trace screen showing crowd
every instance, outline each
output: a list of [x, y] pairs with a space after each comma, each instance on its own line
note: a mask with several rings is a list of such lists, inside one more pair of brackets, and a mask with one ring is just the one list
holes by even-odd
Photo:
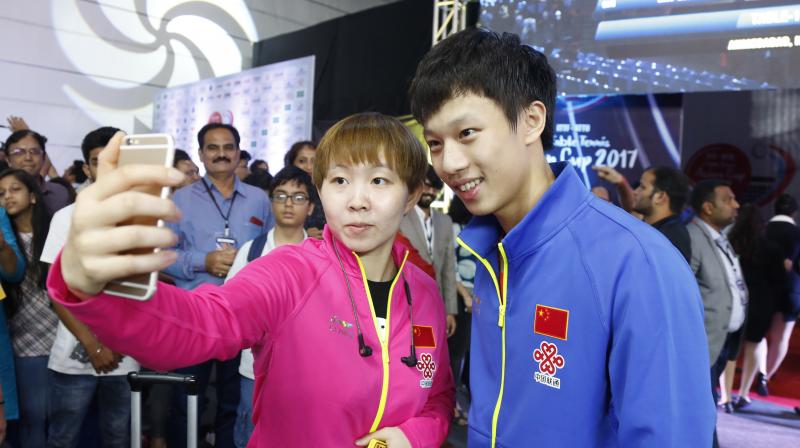
[[480, 25], [499, 32], [505, 31], [519, 34], [523, 41], [545, 53], [558, 74], [559, 90], [564, 94], [679, 92], [722, 90], [747, 90], [798, 87], [800, 82], [792, 68], [800, 65], [800, 2], [772, 0], [481, 0]]

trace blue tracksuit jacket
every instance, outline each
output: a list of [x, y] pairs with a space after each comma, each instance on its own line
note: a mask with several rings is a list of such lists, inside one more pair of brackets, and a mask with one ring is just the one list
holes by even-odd
[[530, 213], [504, 237], [494, 216], [476, 217], [461, 234], [458, 242], [480, 260], [475, 282], [470, 365], [472, 397], [469, 425], [469, 447], [711, 447], [716, 414], [710, 389], [708, 353], [700, 294], [694, 277], [683, 256], [659, 232], [620, 209], [591, 195], [570, 164], [552, 164], [557, 179]]

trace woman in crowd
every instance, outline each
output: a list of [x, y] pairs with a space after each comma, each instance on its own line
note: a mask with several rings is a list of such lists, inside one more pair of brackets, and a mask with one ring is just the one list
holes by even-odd
[[[313, 168], [317, 150], [316, 145], [310, 141], [299, 141], [292, 145], [285, 155], [284, 160], [285, 166], [295, 166], [313, 176]], [[325, 216], [323, 208], [318, 197], [314, 204], [314, 210], [311, 216], [306, 219], [305, 226], [308, 235], [317, 238], [322, 238], [322, 233], [325, 223]]]
[[[737, 219], [729, 235], [729, 241], [740, 258], [741, 265], [749, 293], [749, 300], [745, 327], [744, 360], [739, 391], [739, 400], [734, 404], [734, 409], [743, 409], [751, 404], [750, 390], [757, 373], [766, 374], [766, 342], [765, 337], [770, 328], [772, 317], [776, 310], [777, 300], [785, 286], [786, 271], [791, 268], [791, 263], [783, 259], [780, 248], [764, 237], [765, 225], [757, 207], [752, 204], [745, 204], [739, 211]], [[730, 372], [730, 382], [733, 382], [733, 372]]]
[[12, 219], [12, 226], [28, 267], [20, 284], [7, 283], [3, 286], [8, 296], [9, 324], [15, 362], [20, 409], [19, 436], [22, 447], [41, 447], [45, 446], [48, 379], [47, 362], [58, 324], [58, 318], [52, 309], [45, 286], [48, 270], [46, 264], [38, 262], [47, 234], [50, 220], [37, 181], [23, 170], [9, 169], [0, 174], [0, 204]]
[[[7, 422], [17, 420], [19, 416], [15, 372], [11, 345], [5, 312], [4, 302], [0, 306], [0, 446], [3, 446], [6, 435]], [[24, 258], [21, 253], [10, 221], [4, 208], [0, 208], [0, 279], [4, 282], [18, 283], [24, 277]], [[5, 299], [6, 295], [5, 291], [0, 287], [0, 300]]]
[[322, 139], [312, 177], [328, 213], [323, 240], [309, 238], [299, 245], [284, 245], [253, 261], [222, 286], [205, 286], [189, 291], [162, 284], [147, 303], [124, 299], [101, 293], [108, 281], [129, 275], [157, 271], [173, 263], [176, 257], [170, 250], [135, 256], [118, 256], [118, 252], [140, 247], [171, 247], [176, 238], [169, 229], [117, 225], [142, 214], [173, 221], [180, 215], [171, 201], [129, 191], [140, 184], [174, 186], [183, 177], [174, 170], [130, 165], [116, 170], [121, 136], [116, 136], [101, 154], [99, 180], [83, 192], [76, 206], [69, 241], [51, 270], [49, 285], [53, 300], [65, 305], [110, 347], [157, 369], [167, 370], [212, 359], [227, 359], [252, 346], [255, 384], [253, 409], [254, 431], [248, 446], [365, 446], [373, 439], [385, 440], [390, 448], [441, 446], [448, 432], [454, 404], [446, 334], [444, 304], [434, 280], [406, 261], [407, 252], [394, 242], [403, 216], [419, 201], [427, 154], [415, 136], [397, 120], [376, 113], [356, 114], [335, 124]]

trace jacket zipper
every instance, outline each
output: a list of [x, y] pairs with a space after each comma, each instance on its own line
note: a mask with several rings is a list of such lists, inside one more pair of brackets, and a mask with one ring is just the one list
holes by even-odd
[[506, 330], [505, 319], [507, 307], [508, 263], [507, 257], [502, 243], [498, 243], [498, 248], [500, 256], [501, 270], [502, 275], [499, 281], [490, 263], [485, 259], [481, 257], [474, 251], [459, 237], [457, 242], [479, 260], [485, 267], [489, 273], [493, 281], [497, 294], [499, 303], [498, 314], [498, 325], [501, 329], [501, 372], [500, 387], [492, 419], [492, 426], [491, 447], [494, 448], [496, 445], [498, 420], [504, 392], [504, 385], [506, 365]]
[[378, 430], [384, 413], [388, 394], [389, 378], [389, 344], [390, 324], [391, 306], [394, 287], [400, 277], [408, 255], [408, 251], [406, 251], [397, 273], [391, 284], [388, 296], [386, 322], [385, 335], [382, 339], [369, 287], [363, 265], [359, 257], [353, 252], [354, 257], [357, 261], [366, 293], [368, 298], [373, 324], [381, 346], [382, 376], [382, 384], [380, 400], [377, 412], [369, 432], [371, 433]]

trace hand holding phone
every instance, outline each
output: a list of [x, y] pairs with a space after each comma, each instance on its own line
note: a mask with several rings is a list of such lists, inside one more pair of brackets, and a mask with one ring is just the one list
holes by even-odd
[[156, 163], [148, 158], [130, 160], [121, 148], [125, 136], [122, 132], [116, 134], [98, 157], [98, 172], [96, 182], [82, 191], [76, 201], [69, 235], [61, 256], [61, 272], [68, 287], [75, 292], [91, 296], [97, 294], [108, 286], [110, 294], [115, 285], [121, 285], [130, 278], [144, 274], [147, 279], [147, 287], [136, 289], [135, 299], [146, 300], [155, 289], [154, 274], [176, 261], [177, 256], [173, 251], [156, 249], [174, 246], [177, 238], [169, 228], [157, 225], [158, 221], [177, 221], [181, 217], [178, 209], [167, 197], [169, 188], [178, 185], [185, 178], [181, 172], [171, 167], [171, 160], [165, 155]]
[[[121, 167], [126, 165], [157, 166], [172, 167], [175, 149], [172, 137], [165, 134], [127, 135], [123, 140], [120, 150], [117, 166]], [[157, 283], [157, 271], [134, 275], [110, 281], [105, 288], [106, 293], [122, 297], [138, 300], [147, 300], [154, 294]], [[164, 221], [151, 216], [136, 216], [118, 224], [118, 226], [151, 226], [164, 227]], [[170, 191], [169, 186], [149, 185], [141, 185], [132, 190], [167, 199]], [[158, 251], [159, 247], [151, 248], [134, 248], [121, 253], [123, 254], [141, 255]]]

